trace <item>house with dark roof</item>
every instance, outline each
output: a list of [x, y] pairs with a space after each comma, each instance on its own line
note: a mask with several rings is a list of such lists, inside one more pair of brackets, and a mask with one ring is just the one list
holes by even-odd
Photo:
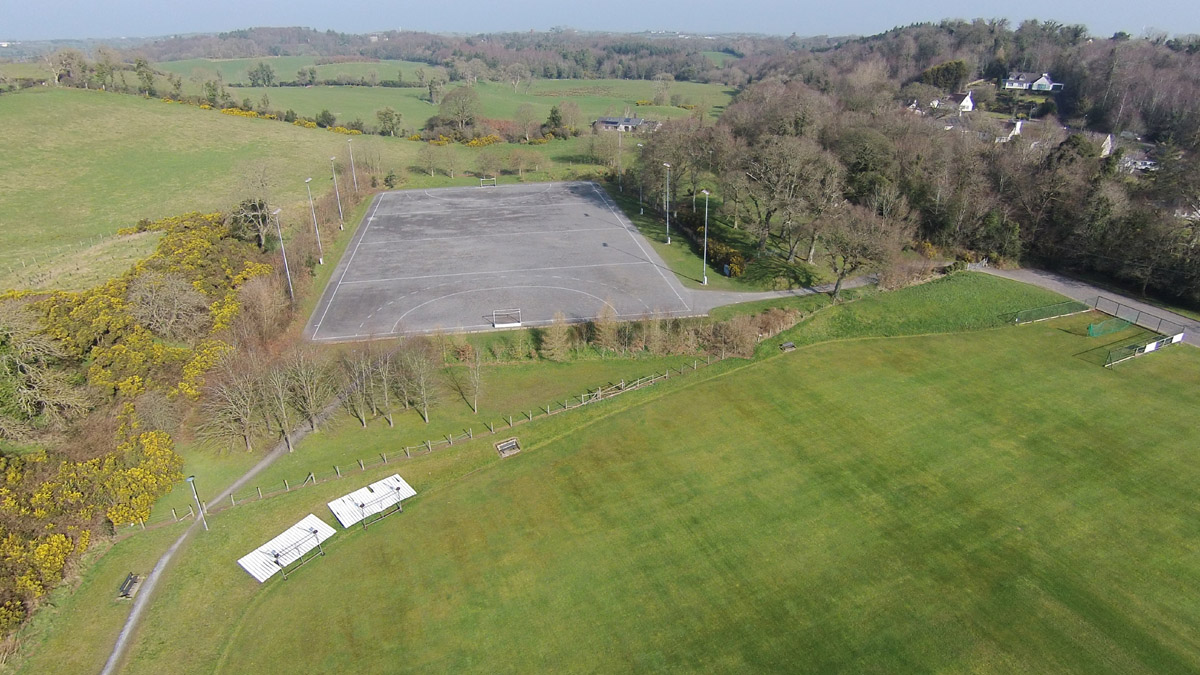
[[593, 124], [594, 129], [602, 131], [618, 131], [631, 132], [645, 130], [652, 130], [657, 127], [657, 123], [640, 118], [620, 117], [600, 117]]
[[1048, 92], [1059, 91], [1063, 90], [1063, 84], [1054, 82], [1049, 73], [1038, 73], [1013, 72], [1003, 81], [1003, 88], [1011, 90], [1024, 90], [1038, 92]]

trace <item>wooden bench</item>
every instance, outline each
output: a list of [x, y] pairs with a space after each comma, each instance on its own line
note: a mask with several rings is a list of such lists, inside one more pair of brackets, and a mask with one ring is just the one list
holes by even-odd
[[502, 458], [518, 453], [520, 451], [519, 440], [515, 437], [506, 439], [495, 444], [496, 449]]
[[131, 572], [127, 576], [119, 588], [119, 598], [132, 598], [141, 580], [139, 576]]
[[784, 352], [788, 352], [793, 351], [796, 349], [795, 343], [790, 341], [784, 343], [780, 345], [780, 349]]

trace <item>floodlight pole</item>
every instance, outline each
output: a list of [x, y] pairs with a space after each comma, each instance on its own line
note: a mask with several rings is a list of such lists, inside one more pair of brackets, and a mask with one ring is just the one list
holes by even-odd
[[336, 166], [336, 157], [331, 157], [331, 168], [333, 184], [335, 188], [335, 195], [339, 212], [339, 229], [344, 231], [344, 219], [342, 207], [340, 200], [340, 192], [337, 181]]
[[664, 193], [664, 200], [666, 223], [666, 245], [671, 243], [669, 226], [670, 216], [670, 174], [671, 164], [663, 162], [663, 166], [667, 168], [666, 179], [666, 183]]
[[292, 281], [290, 274], [290, 270], [286, 254], [286, 250], [282, 235], [279, 215], [282, 209], [275, 209], [272, 214], [275, 218], [280, 245], [288, 284], [289, 298], [294, 306], [294, 293]]
[[[639, 171], [639, 215], [644, 215], [643, 185], [644, 181], [643, 171]], [[637, 143], [637, 147], [640, 148], [644, 147], [642, 143]]]
[[347, 139], [352, 170], [352, 176], [354, 189], [356, 193], [360, 190], [357, 182], [356, 172], [353, 153], [352, 143], [352, 139]]
[[618, 124], [618, 155], [617, 159], [618, 167], [618, 178], [619, 192], [623, 192], [622, 160], [622, 150], [623, 148], [622, 143], [623, 133], [622, 126]]
[[323, 264], [323, 250], [321, 242], [317, 220], [315, 212], [315, 208], [311, 192], [311, 185], [312, 178], [308, 177], [305, 181], [307, 191], [310, 204], [310, 208], [319, 254], [319, 264]]
[[704, 231], [702, 267], [702, 284], [707, 286], [707, 265], [708, 213], [709, 191], [706, 189], [701, 191], [705, 196], [705, 208]]
[[198, 497], [198, 494], [195, 485], [195, 475], [185, 478], [191, 487], [201, 521], [203, 524], [205, 531], [209, 531], [209, 528], [207, 524], [203, 507]]

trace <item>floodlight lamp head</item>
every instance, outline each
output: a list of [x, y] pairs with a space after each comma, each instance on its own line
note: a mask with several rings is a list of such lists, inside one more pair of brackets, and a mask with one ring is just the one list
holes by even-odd
[[280, 208], [276, 208], [272, 213], [272, 215], [276, 215], [276, 216], [281, 213], [282, 209]]
[[312, 179], [311, 177], [307, 178], [306, 177], [305, 183], [310, 183]]
[[331, 162], [334, 162], [336, 159], [335, 155], [330, 157]]
[[668, 168], [671, 168], [671, 164], [669, 163], [664, 162], [663, 165], [664, 166]]
[[705, 189], [702, 189], [701, 192], [703, 194], [706, 196], [707, 196], [710, 194], [709, 190]]
[[190, 483], [194, 482], [196, 476], [192, 475], [188, 476], [185, 480]]

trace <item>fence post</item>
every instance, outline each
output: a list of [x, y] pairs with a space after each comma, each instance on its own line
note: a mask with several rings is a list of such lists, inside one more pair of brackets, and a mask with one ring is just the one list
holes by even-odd
[[467, 433], [469, 439], [473, 439], [473, 430], [472, 428], [468, 428]]
[[365, 467], [362, 459], [359, 459], [358, 462], [360, 466], [360, 470], [364, 470], [365, 472]]
[[431, 453], [432, 449], [431, 446], [431, 442], [428, 440], [424, 442], [427, 448], [427, 454]]
[[173, 518], [174, 518], [174, 522], [178, 522], [179, 519], [177, 515], [176, 510], [177, 509], [173, 508], [171, 510]]
[[494, 426], [489, 422], [485, 422], [485, 426], [490, 430], [488, 431], [494, 433]]
[[451, 447], [454, 444], [453, 435], [454, 434], [450, 434], [446, 436], [448, 443]]
[[513, 426], [512, 417], [510, 414], [508, 417], [508, 423], [510, 428]]
[[528, 418], [531, 422], [532, 418], [532, 410], [529, 410], [528, 414]]
[[405, 446], [405, 452], [406, 458], [411, 458], [411, 455], [408, 446]]
[[290, 491], [290, 487], [288, 482], [287, 479], [284, 479], [285, 489], [285, 491]]
[[385, 453], [380, 453], [382, 459], [384, 464], [387, 464], [388, 462], [387, 458]]
[[190, 517], [194, 518], [195, 516], [194, 510], [190, 504], [189, 505], [189, 512], [188, 517]]
[[258, 497], [261, 501], [262, 497], [262, 494], [261, 487], [257, 487], [256, 489], [258, 494]]
[[233, 493], [230, 493], [230, 496], [231, 506], [236, 506], [236, 504]]
[[139, 518], [139, 521], [143, 530], [147, 529], [146, 528], [145, 524], [144, 519]]
[[341, 477], [340, 469], [336, 464], [335, 466], [335, 471], [339, 480]]

